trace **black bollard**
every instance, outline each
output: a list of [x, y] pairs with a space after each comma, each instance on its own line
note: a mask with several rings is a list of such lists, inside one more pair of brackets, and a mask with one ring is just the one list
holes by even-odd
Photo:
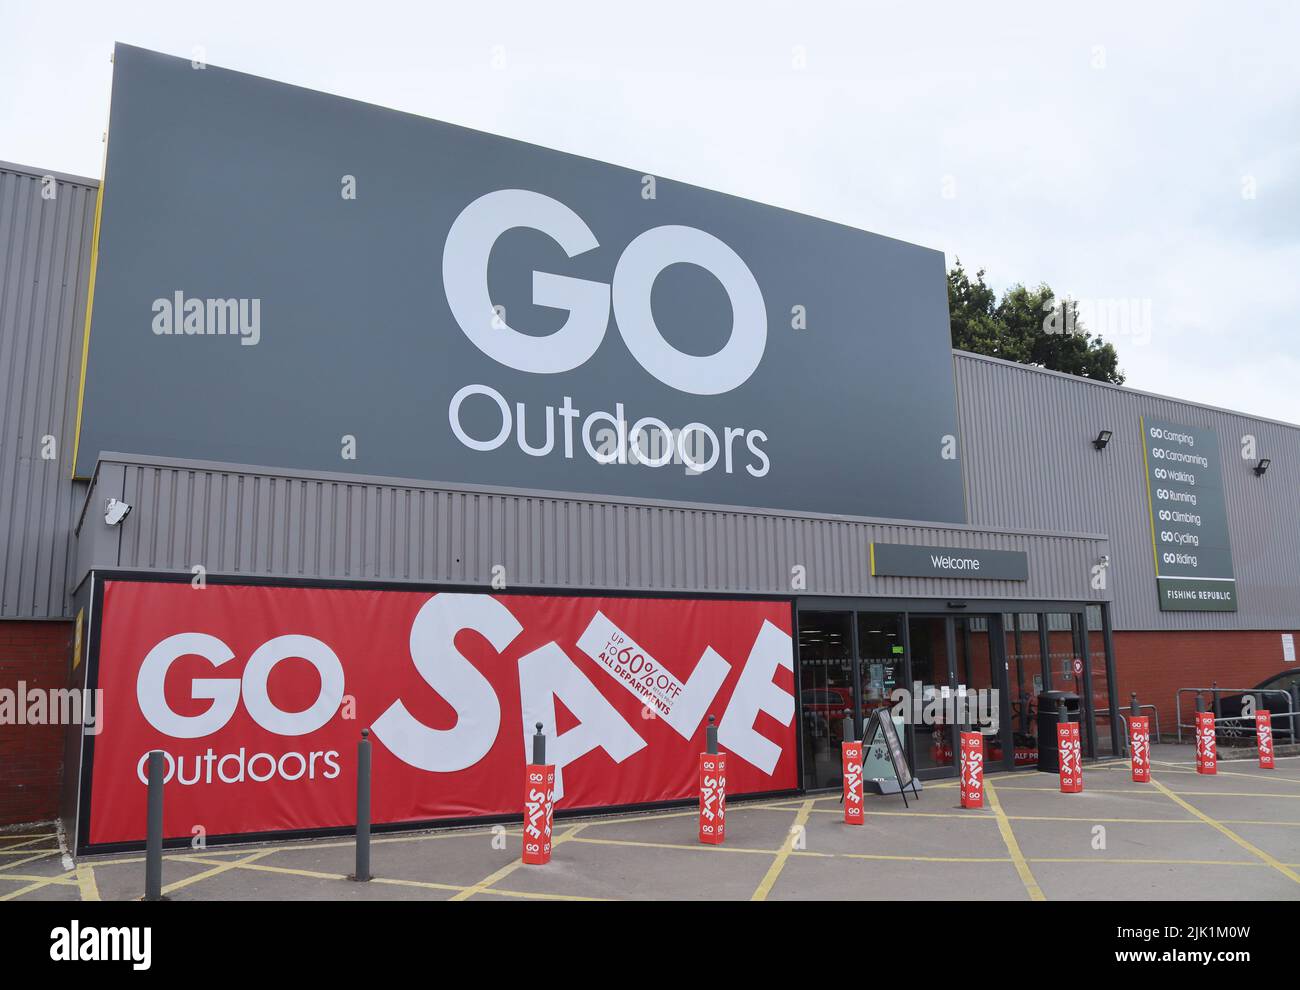
[[1290, 690], [1290, 705], [1292, 716], [1290, 721], [1291, 741], [1296, 743], [1300, 738], [1300, 679], [1292, 683]]
[[546, 739], [542, 731], [543, 726], [541, 722], [535, 724], [536, 731], [533, 738], [532, 759], [532, 764], [536, 766], [542, 766], [546, 765]]
[[1137, 692], [1131, 692], [1130, 710], [1130, 714], [1135, 717], [1139, 717], [1141, 709], [1138, 701]]
[[851, 709], [845, 708], [842, 726], [842, 741], [847, 742], [851, 742], [855, 741], [855, 727], [852, 715]]
[[165, 756], [162, 751], [154, 750], [149, 753], [148, 766], [147, 829], [145, 895], [145, 901], [157, 901], [162, 899], [162, 864]]
[[708, 717], [708, 725], [706, 729], [706, 753], [710, 755], [717, 755], [719, 752], [718, 743], [717, 728], [715, 724], [715, 717], [711, 713]]
[[1212, 708], [1217, 722], [1222, 717], [1220, 699], [1220, 693], [1217, 687], [1217, 681], [1212, 681]]
[[1203, 697], [1200, 691], [1197, 691], [1195, 698], [1195, 709], [1198, 714], [1206, 711]]
[[356, 844], [355, 871], [350, 879], [361, 882], [369, 881], [372, 877], [370, 869], [371, 797], [371, 744], [368, 738], [369, 730], [364, 728], [361, 733], [362, 737], [358, 745]]

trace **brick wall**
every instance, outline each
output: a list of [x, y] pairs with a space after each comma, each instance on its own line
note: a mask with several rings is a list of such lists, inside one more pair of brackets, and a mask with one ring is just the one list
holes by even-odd
[[[49, 820], [57, 816], [61, 783], [65, 727], [61, 725], [32, 725], [0, 724], [0, 825]], [[67, 686], [67, 673], [73, 633], [73, 623], [52, 621], [31, 622], [0, 620], [0, 689], [16, 690], [19, 681], [25, 682], [27, 689], [60, 689]]]
[[[1130, 691], [1138, 691], [1139, 702], [1157, 704], [1160, 713], [1161, 727], [1167, 741], [1172, 741], [1175, 729], [1174, 691], [1181, 687], [1209, 686], [1213, 682], [1229, 688], [1252, 687], [1274, 674], [1299, 667], [1300, 663], [1285, 663], [1282, 658], [1281, 631], [1224, 631], [1166, 632], [1115, 632], [1116, 678], [1121, 705], [1127, 705]], [[1190, 721], [1189, 711], [1194, 711], [1194, 698], [1184, 697], [1184, 721]], [[1300, 645], [1300, 630], [1283, 630], [1291, 632]]]

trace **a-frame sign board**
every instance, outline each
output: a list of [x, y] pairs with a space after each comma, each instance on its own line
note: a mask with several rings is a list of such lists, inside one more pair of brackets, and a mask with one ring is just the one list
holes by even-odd
[[865, 727], [863, 748], [864, 760], [874, 741], [877, 733], [881, 735], [898, 784], [898, 790], [904, 801], [905, 807], [909, 807], [905, 791], [906, 787], [911, 787], [915, 796], [919, 797], [919, 791], [907, 761], [905, 752], [889, 709], [882, 707], [872, 711]]

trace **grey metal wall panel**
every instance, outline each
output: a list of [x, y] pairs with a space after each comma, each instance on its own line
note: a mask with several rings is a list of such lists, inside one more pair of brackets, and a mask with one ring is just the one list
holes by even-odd
[[[43, 173], [0, 162], [0, 618], [65, 618], [71, 615], [67, 594], [71, 527], [87, 486], [70, 481], [97, 183], [62, 175], [52, 175], [53, 198], [42, 197]], [[55, 458], [42, 458], [43, 436], [55, 438]]]
[[[82, 566], [182, 572], [201, 564], [209, 574], [489, 585], [498, 565], [510, 587], [788, 595], [801, 594], [1078, 600], [1104, 600], [1089, 584], [1089, 568], [1109, 546], [1103, 538], [1084, 534], [1048, 534], [748, 510], [742, 511], [482, 489], [462, 490], [422, 483], [107, 455], [100, 461], [96, 494], [81, 533], [83, 543], [98, 542], [102, 549]], [[872, 541], [1028, 551], [1032, 562], [1029, 582], [870, 576], [869, 545]], [[120, 539], [107, 539], [98, 500], [117, 490], [135, 508], [119, 529]], [[791, 584], [795, 566], [805, 568], [806, 589]]]
[[[955, 360], [969, 521], [974, 526], [995, 527], [1011, 525], [1108, 533], [1112, 563], [1108, 577], [1115, 600], [1114, 623], [1117, 629], [1293, 629], [1300, 625], [1300, 428], [997, 360], [957, 352]], [[1237, 613], [1160, 612], [1158, 605], [1139, 420], [1142, 415], [1215, 430], [1220, 442], [1229, 533], [1239, 598]], [[1267, 474], [1258, 478], [1241, 455], [1241, 437], [1256, 436], [1258, 456], [1273, 459]], [[1104, 428], [1115, 432], [1104, 451], [1095, 451], [1090, 441]]]

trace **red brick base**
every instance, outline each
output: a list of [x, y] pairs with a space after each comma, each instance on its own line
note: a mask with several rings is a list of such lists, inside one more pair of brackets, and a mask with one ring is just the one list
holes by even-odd
[[[65, 726], [0, 724], [0, 825], [51, 820], [57, 816], [61, 784]], [[16, 690], [19, 681], [25, 682], [27, 690], [65, 689], [74, 624], [67, 622], [32, 622], [0, 620], [0, 689]]]
[[[1115, 632], [1116, 678], [1121, 708], [1128, 704], [1131, 691], [1137, 691], [1140, 704], [1157, 704], [1165, 741], [1173, 741], [1176, 729], [1174, 694], [1180, 687], [1208, 687], [1214, 682], [1225, 688], [1251, 688], [1274, 674], [1300, 667], [1300, 663], [1284, 663], [1280, 631]], [[1191, 722], [1190, 711], [1194, 711], [1194, 696], [1183, 697], [1183, 721]], [[1299, 644], [1300, 631], [1290, 630]], [[1101, 638], [1094, 633], [1094, 649]]]

